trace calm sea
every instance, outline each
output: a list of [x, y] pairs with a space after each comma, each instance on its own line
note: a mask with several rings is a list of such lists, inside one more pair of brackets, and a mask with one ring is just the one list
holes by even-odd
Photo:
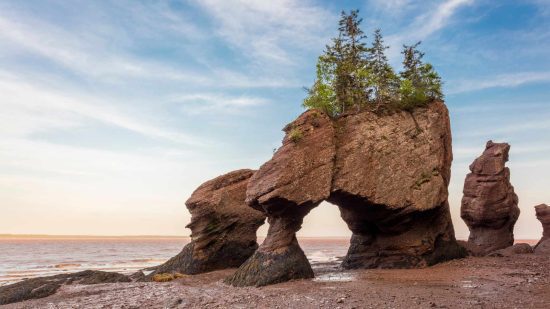
[[[131, 273], [143, 268], [154, 266], [160, 264], [180, 252], [184, 245], [190, 242], [189, 238], [102, 238], [89, 238], [81, 237], [75, 238], [35, 237], [0, 237], [0, 285], [12, 283], [27, 278], [79, 271], [88, 269]], [[348, 238], [303, 238], [298, 240], [313, 266], [335, 261], [346, 254], [349, 242]]]

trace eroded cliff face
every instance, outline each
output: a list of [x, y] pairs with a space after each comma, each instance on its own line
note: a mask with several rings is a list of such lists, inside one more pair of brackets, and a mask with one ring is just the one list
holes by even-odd
[[184, 247], [181, 253], [158, 267], [149, 277], [159, 273], [173, 273], [194, 274], [227, 268], [238, 267], [255, 252], [258, 247], [256, 239], [256, 231], [265, 222], [265, 215], [261, 212], [249, 207], [245, 202], [246, 190], [249, 180], [256, 171], [244, 169], [231, 172], [206, 182], [196, 189], [186, 203], [191, 215], [191, 223], [187, 226], [192, 232], [191, 237], [192, 241]]
[[513, 245], [514, 241], [513, 228], [519, 216], [518, 198], [510, 181], [510, 170], [504, 165], [508, 160], [508, 154], [511, 146], [506, 143], [495, 143], [489, 141], [483, 154], [470, 165], [470, 171], [465, 180], [461, 210], [461, 216], [470, 229], [468, 245], [474, 255], [485, 255], [493, 251], [505, 248]]
[[286, 127], [283, 145], [274, 155], [250, 180], [247, 192], [247, 203], [267, 215], [270, 228], [266, 239], [257, 251], [227, 282], [234, 285], [265, 285], [300, 278], [313, 277], [310, 265], [296, 241], [295, 234], [301, 227], [303, 217], [324, 199], [339, 206], [343, 218], [353, 233], [349, 251], [342, 265], [347, 268], [400, 268], [421, 267], [464, 255], [455, 240], [447, 199], [452, 157], [450, 128], [447, 108], [442, 102], [434, 102], [425, 108], [419, 108], [412, 113], [402, 112], [381, 116], [368, 111], [346, 115], [334, 120], [317, 111], [307, 111]]

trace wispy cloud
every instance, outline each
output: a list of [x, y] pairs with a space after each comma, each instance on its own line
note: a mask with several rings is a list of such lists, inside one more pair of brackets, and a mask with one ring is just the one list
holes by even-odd
[[[194, 83], [207, 82], [206, 77], [197, 72], [186, 72], [182, 70], [176, 70], [165, 65], [144, 59], [138, 59], [133, 56], [122, 51], [111, 48], [105, 38], [88, 34], [81, 37], [65, 29], [35, 20], [28, 20], [24, 23], [19, 23], [4, 16], [0, 15], [0, 36], [4, 41], [1, 45], [16, 52], [24, 51], [37, 54], [79, 75], [95, 79], [112, 80], [122, 81], [129, 78], [156, 79], [160, 78], [194, 82]], [[8, 46], [8, 42], [13, 43]]]
[[294, 48], [298, 47], [310, 50], [314, 50], [326, 43], [327, 26], [334, 17], [324, 9], [313, 5], [308, 1], [285, 0], [271, 1], [237, 0], [220, 1], [212, 0], [194, 1], [212, 16], [217, 26], [217, 34], [245, 54], [264, 64], [272, 62], [286, 65], [295, 63], [295, 53], [291, 56], [288, 51], [290, 47]]
[[423, 40], [445, 27], [453, 21], [452, 16], [462, 7], [473, 4], [475, 0], [447, 0], [443, 2], [438, 2], [430, 8], [427, 8], [425, 13], [417, 16], [409, 25], [405, 27], [403, 31], [394, 34], [387, 37], [387, 41], [391, 47], [389, 54], [390, 58], [395, 59], [399, 55], [400, 49], [403, 44], [411, 44], [417, 41]]
[[12, 120], [7, 116], [2, 125], [7, 131], [27, 135], [36, 131], [49, 129], [49, 125], [56, 127], [64, 125], [69, 126], [77, 126], [83, 119], [93, 119], [111, 125], [126, 129], [145, 136], [163, 139], [179, 143], [194, 145], [199, 145], [204, 143], [195, 137], [184, 133], [162, 128], [157, 125], [152, 125], [142, 120], [138, 120], [130, 116], [130, 113], [118, 111], [120, 104], [104, 98], [100, 100], [98, 97], [88, 97], [82, 94], [72, 94], [66, 90], [62, 92], [49, 89], [20, 80], [7, 78], [8, 74], [0, 74], [0, 92], [3, 96], [0, 106], [5, 115], [19, 115], [33, 119], [46, 119], [37, 124], [33, 122], [27, 123], [21, 123], [16, 119]]
[[453, 15], [458, 9], [464, 6], [473, 4], [475, 0], [449, 0], [440, 4], [432, 11], [418, 17], [414, 22], [413, 26], [414, 30], [408, 33], [420, 40], [425, 38], [437, 31], [445, 27], [450, 22]]
[[[118, 84], [138, 80], [184, 83], [188, 87], [261, 88], [275, 88], [296, 86], [290, 80], [257, 72], [245, 74], [241, 71], [236, 71], [206, 63], [201, 70], [192, 69], [133, 54], [130, 47], [119, 46], [111, 44], [111, 36], [117, 36], [121, 34], [108, 32], [99, 34], [92, 31], [80, 33], [28, 17], [24, 18], [26, 23], [16, 22], [20, 15], [9, 16], [0, 12], [0, 45], [3, 49], [0, 54], [19, 54], [23, 52], [34, 54], [45, 58], [57, 65], [61, 66], [71, 74], [80, 76], [94, 81], [109, 82]], [[166, 28], [174, 29], [175, 35], [173, 41], [184, 40], [187, 35], [186, 29], [191, 28], [188, 33], [195, 33], [194, 26], [179, 27], [181, 22], [178, 16], [171, 12], [160, 11], [161, 16], [166, 16], [163, 21], [153, 26], [154, 21], [158, 19], [144, 14], [137, 14], [136, 24], [148, 29], [152, 33], [164, 32]], [[144, 25], [150, 25], [149, 29]]]
[[246, 96], [231, 96], [222, 94], [204, 93], [200, 93], [196, 94], [174, 95], [169, 97], [168, 101], [181, 104], [182, 109], [188, 114], [217, 113], [229, 113], [234, 114], [248, 111], [252, 107], [262, 105], [269, 102], [267, 99], [258, 97]]
[[398, 15], [407, 10], [412, 5], [414, 1], [412, 0], [371, 0], [368, 5], [372, 5], [378, 9], [386, 12], [390, 14], [391, 15]]
[[455, 81], [448, 83], [452, 86], [448, 89], [448, 94], [453, 94], [476, 91], [490, 88], [503, 87], [515, 87], [532, 83], [546, 83], [550, 82], [550, 72], [519, 72], [517, 73], [502, 74], [494, 76], [486, 76], [485, 78], [481, 79], [459, 81]]

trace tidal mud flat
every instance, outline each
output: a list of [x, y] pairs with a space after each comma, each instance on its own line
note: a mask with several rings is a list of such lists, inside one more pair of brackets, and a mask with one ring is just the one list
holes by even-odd
[[223, 279], [232, 274], [236, 269], [224, 270], [189, 276], [166, 283], [146, 282], [101, 284], [95, 285], [70, 285], [62, 287], [57, 293], [45, 298], [7, 305], [1, 308], [548, 308], [550, 301], [550, 281], [549, 256], [533, 254], [522, 254], [508, 257], [471, 257], [442, 263], [431, 267], [418, 269], [402, 269], [340, 270], [337, 261], [312, 266], [315, 272], [315, 279], [298, 280], [262, 287], [233, 287], [223, 283]]

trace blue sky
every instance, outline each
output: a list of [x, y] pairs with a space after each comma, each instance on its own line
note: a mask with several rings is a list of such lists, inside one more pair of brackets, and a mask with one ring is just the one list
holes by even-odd
[[[222, 0], [178, 1], [4, 1], [0, 3], [0, 233], [26, 233], [127, 235], [131, 234], [186, 235], [184, 227], [190, 218], [183, 204], [194, 189], [204, 181], [228, 171], [241, 168], [256, 168], [270, 157], [282, 138], [281, 128], [302, 112], [301, 101], [305, 94], [301, 88], [312, 84], [316, 59], [335, 32], [339, 11], [360, 8], [365, 32], [370, 33], [380, 26], [391, 49], [387, 53], [396, 68], [400, 63], [400, 46], [421, 40], [427, 58], [442, 75], [453, 128], [454, 161], [450, 200], [457, 237], [468, 237], [467, 229], [458, 216], [462, 187], [469, 163], [483, 151], [486, 140], [507, 141], [512, 144], [510, 168], [522, 212], [515, 230], [518, 238], [540, 238], [541, 229], [531, 206], [550, 200], [550, 0], [519, 1], [457, 0], [424, 1], [398, 0], [344, 1], [285, 0], [281, 1]], [[301, 236], [350, 235], [333, 205], [324, 204], [307, 216]]]

